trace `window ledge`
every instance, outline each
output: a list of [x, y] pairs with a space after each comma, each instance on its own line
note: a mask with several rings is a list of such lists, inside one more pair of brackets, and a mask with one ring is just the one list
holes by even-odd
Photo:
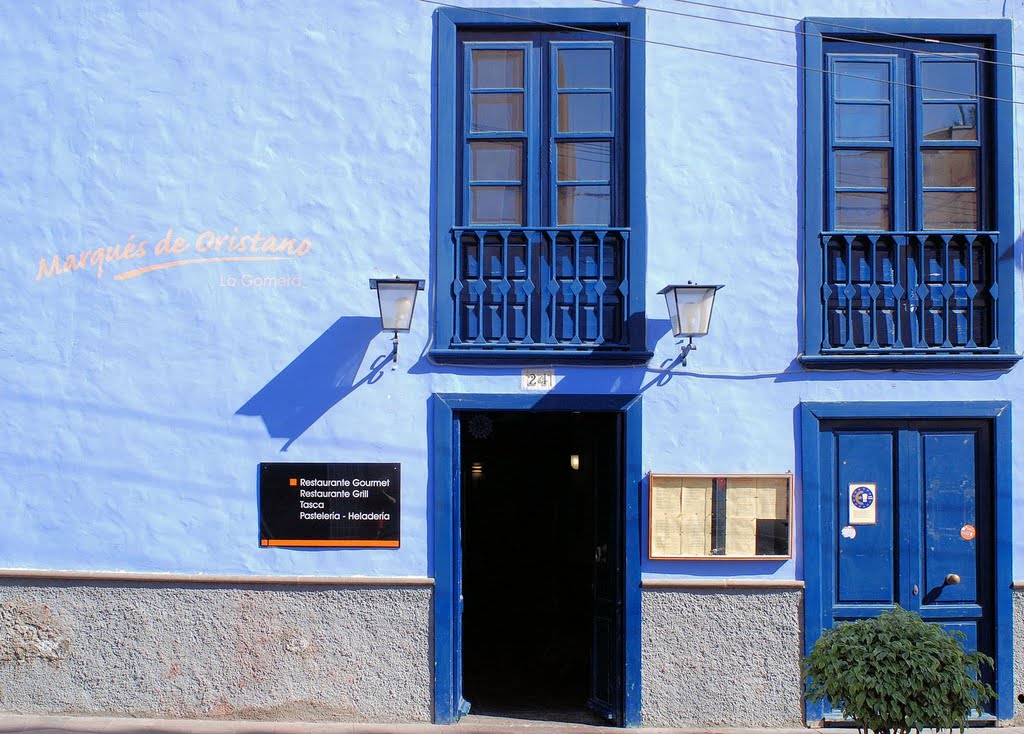
[[923, 369], [928, 370], [955, 369], [1008, 370], [1022, 359], [1022, 355], [1014, 354], [864, 354], [802, 355], [797, 359], [805, 368], [818, 370], [839, 369]]
[[643, 365], [648, 363], [653, 356], [653, 351], [622, 351], [543, 349], [532, 349], [528, 351], [520, 348], [480, 348], [464, 349], [433, 349], [428, 352], [429, 359], [435, 364], [454, 365], [568, 365], [591, 364], [614, 365]]

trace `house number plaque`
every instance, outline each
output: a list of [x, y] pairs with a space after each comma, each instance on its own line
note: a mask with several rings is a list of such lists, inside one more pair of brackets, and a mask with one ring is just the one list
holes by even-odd
[[554, 369], [539, 369], [525, 368], [522, 370], [521, 385], [521, 389], [531, 391], [548, 391], [554, 388], [556, 381]]

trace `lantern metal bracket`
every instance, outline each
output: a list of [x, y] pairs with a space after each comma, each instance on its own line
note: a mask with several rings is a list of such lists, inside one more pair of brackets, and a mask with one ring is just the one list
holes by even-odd
[[693, 341], [693, 336], [690, 335], [688, 344], [680, 344], [681, 353], [679, 362], [680, 366], [687, 366], [687, 356], [689, 353], [697, 348]]

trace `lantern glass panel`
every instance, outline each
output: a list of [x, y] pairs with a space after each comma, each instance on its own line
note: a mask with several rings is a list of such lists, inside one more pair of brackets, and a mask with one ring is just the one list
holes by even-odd
[[417, 289], [417, 282], [396, 282], [378, 281], [377, 288], [383, 330], [403, 332], [408, 332], [411, 328], [412, 317], [415, 304]]
[[672, 323], [673, 335], [677, 337], [682, 336], [705, 336], [708, 330], [716, 287], [678, 287], [666, 292], [667, 303]]

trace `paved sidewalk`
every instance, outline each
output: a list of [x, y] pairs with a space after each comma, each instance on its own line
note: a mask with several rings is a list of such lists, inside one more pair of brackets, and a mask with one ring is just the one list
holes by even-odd
[[[716, 727], [712, 728], [649, 728], [623, 729], [615, 727], [502, 718], [485, 716], [467, 716], [457, 724], [445, 726], [420, 723], [375, 724], [342, 722], [336, 723], [313, 723], [261, 721], [206, 720], [0, 715], [0, 734], [23, 732], [27, 734], [445, 734], [517, 734], [621, 734], [626, 731], [641, 734], [822, 734], [856, 734], [856, 729], [830, 728], [824, 730], [804, 728], [769, 729]], [[1024, 734], [1024, 727], [977, 727], [993, 734]]]
[[[446, 726], [426, 724], [308, 723], [241, 721], [82, 717], [0, 715], [0, 733], [24, 732], [34, 734], [444, 734], [498, 734], [504, 732], [530, 734], [621, 734], [625, 731], [641, 734], [815, 734], [821, 730], [799, 728], [791, 729], [758, 729], [716, 728], [712, 729], [644, 728], [626, 730], [614, 727], [501, 718], [484, 716], [467, 716], [457, 724]], [[999, 734], [1024, 734], [1023, 729], [998, 729]], [[829, 729], [827, 734], [852, 734], [853, 729]]]

